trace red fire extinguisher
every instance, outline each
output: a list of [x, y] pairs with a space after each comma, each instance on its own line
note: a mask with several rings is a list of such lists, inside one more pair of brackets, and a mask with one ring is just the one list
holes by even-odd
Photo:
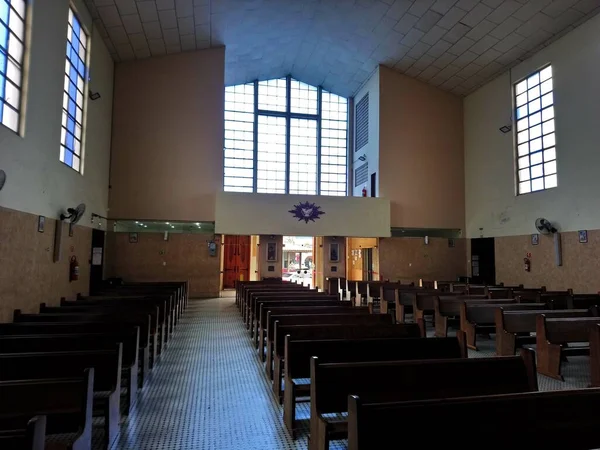
[[79, 277], [79, 264], [77, 260], [76, 256], [72, 256], [70, 262], [70, 281], [77, 281]]
[[366, 187], [363, 187], [362, 192], [362, 197], [367, 197], [367, 191]]
[[524, 268], [526, 272], [530, 272], [531, 270], [531, 262], [529, 258], [524, 258]]

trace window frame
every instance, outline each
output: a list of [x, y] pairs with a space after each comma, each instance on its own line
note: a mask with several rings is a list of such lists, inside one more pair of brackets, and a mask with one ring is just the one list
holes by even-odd
[[[554, 68], [551, 62], [547, 62], [511, 84], [511, 92], [513, 124], [513, 154], [515, 181], [515, 197], [544, 192], [558, 187], [558, 158], [556, 152], [556, 102], [554, 96]], [[531, 139], [529, 133], [526, 141], [519, 143], [519, 133], [525, 131], [529, 132], [532, 127], [529, 123], [525, 129], [519, 131], [519, 122], [524, 119], [528, 119], [534, 114], [540, 114], [540, 121], [533, 126], [540, 126], [540, 135]], [[517, 96], [525, 94], [531, 89], [539, 87], [547, 80], [551, 80], [551, 88], [547, 93], [540, 92], [538, 97], [526, 101], [523, 105], [519, 106]], [[539, 81], [532, 87], [527, 86], [522, 93], [517, 93], [517, 86], [535, 76], [540, 76], [542, 72], [550, 67], [550, 77]], [[539, 98], [540, 104], [539, 109], [522, 117], [518, 117], [518, 109]], [[519, 168], [519, 159], [525, 156], [529, 157], [533, 154], [541, 154], [542, 161], [533, 165], [529, 159], [527, 167]], [[546, 148], [543, 144], [544, 136], [554, 134], [554, 144]], [[541, 189], [532, 190], [532, 181], [540, 178], [545, 186]], [[551, 105], [542, 106], [542, 96], [552, 93], [552, 101]], [[543, 173], [537, 177], [531, 177], [531, 168], [540, 165]], [[548, 133], [544, 134], [542, 124], [553, 121], [553, 130]], [[541, 145], [540, 149], [532, 152], [530, 146], [531, 142], [539, 138]], [[555, 172], [546, 174], [545, 164], [554, 162]], [[546, 178], [554, 175], [556, 182], [554, 186], [546, 187]], [[520, 192], [520, 183], [529, 181], [529, 192]], [[529, 169], [529, 178], [521, 181], [520, 170]], [[526, 143], [528, 148], [527, 154], [519, 155], [519, 146]], [[543, 120], [543, 112], [552, 107], [552, 115], [549, 119]], [[545, 153], [550, 150], [554, 150], [554, 158], [546, 161]]]
[[[6, 45], [7, 44], [5, 56], [6, 60], [6, 67], [0, 79], [0, 84], [3, 84], [3, 94], [0, 98], [0, 108], [2, 108], [0, 116], [0, 125], [19, 136], [24, 137], [24, 117], [26, 102], [28, 61], [30, 44], [29, 33], [29, 25], [30, 19], [29, 15], [31, 6], [26, 0], [22, 1], [24, 9], [22, 16], [13, 5], [13, 0], [4, 0], [8, 8], [8, 18], [6, 23], [2, 22], [7, 31]], [[10, 55], [10, 44], [11, 36], [13, 36], [18, 40], [22, 47], [22, 53], [20, 63]], [[12, 105], [6, 101], [6, 87], [9, 83], [17, 89], [19, 94], [18, 107]], [[8, 108], [16, 113], [17, 119], [15, 129], [4, 123], [4, 112], [3, 110], [5, 103]], [[10, 26], [11, 12], [12, 10], [23, 22], [22, 36], [18, 36]], [[20, 77], [18, 81], [18, 86], [8, 75], [8, 63], [10, 59], [20, 72]]]
[[[231, 187], [233, 192], [247, 192], [258, 193], [259, 170], [258, 165], [259, 116], [284, 118], [286, 122], [286, 148], [285, 171], [285, 194], [300, 195], [321, 195], [322, 187], [322, 155], [323, 93], [327, 92], [320, 86], [307, 85], [317, 90], [317, 108], [315, 114], [300, 112], [292, 112], [292, 81], [304, 84], [308, 84], [289, 76], [273, 79], [286, 81], [286, 103], [285, 110], [260, 109], [259, 87], [261, 83], [257, 80], [245, 85], [254, 85], [254, 146], [253, 171], [253, 182], [251, 190], [236, 190], [241, 187], [226, 185], [225, 173], [227, 157], [225, 155], [225, 141], [223, 156], [223, 187], [225, 191], [227, 187]], [[301, 120], [310, 120], [316, 122], [316, 188], [314, 194], [290, 193], [291, 151], [292, 122], [294, 119]], [[346, 171], [343, 183], [345, 187], [344, 191], [327, 190], [329, 196], [333, 191], [341, 196], [347, 196], [349, 191], [348, 174], [349, 163], [348, 152], [349, 139], [348, 134], [350, 128], [349, 121], [349, 109], [351, 104], [350, 99], [342, 97], [346, 100], [346, 120], [345, 135], [346, 145], [344, 153]], [[229, 111], [225, 106], [225, 112]], [[264, 80], [267, 82], [272, 80]]]
[[[79, 32], [84, 34], [86, 38], [86, 44], [84, 48], [85, 54], [85, 59], [82, 59], [85, 71], [82, 77], [83, 81], [83, 85], [81, 109], [81, 135], [79, 140], [80, 146], [79, 156], [76, 154], [74, 146], [72, 152], [65, 142], [64, 146], [62, 140], [63, 128], [66, 134], [69, 129], [63, 123], [63, 115], [67, 113], [67, 122], [69, 119], [70, 114], [65, 107], [65, 99], [68, 102], [70, 95], [65, 88], [66, 80], [70, 81], [70, 77], [65, 68], [63, 82], [63, 92], [61, 110], [61, 120], [60, 124], [61, 136], [59, 144], [59, 161], [63, 164], [79, 174], [83, 176], [85, 165], [86, 131], [88, 102], [89, 80], [91, 53], [91, 34], [83, 22], [74, 4], [70, 3], [68, 12], [67, 23], [67, 35], [65, 45], [70, 45], [72, 41], [69, 40], [68, 33], [69, 27], [73, 28], [69, 17], [72, 16], [77, 21], [80, 30]], [[64, 152], [69, 152], [73, 154], [70, 158], [79, 157], [79, 167], [78, 169], [62, 160], [60, 156]], [[65, 53], [65, 67], [67, 63], [71, 64], [69, 56]], [[75, 117], [75, 130], [78, 126], [76, 115]], [[75, 98], [75, 109], [79, 106]], [[73, 133], [74, 145], [77, 137]], [[78, 57], [80, 52], [77, 52]], [[78, 89], [76, 84], [75, 88]]]

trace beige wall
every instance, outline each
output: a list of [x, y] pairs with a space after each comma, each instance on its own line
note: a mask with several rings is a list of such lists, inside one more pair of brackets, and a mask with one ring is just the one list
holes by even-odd
[[73, 1], [82, 24], [91, 36], [89, 69], [91, 78], [88, 89], [101, 94], [101, 99], [94, 101], [87, 100], [87, 115], [85, 124], [84, 169], [82, 175], [59, 161], [59, 157], [66, 48], [69, 0], [53, 0], [32, 2], [31, 41], [28, 50], [29, 69], [23, 83], [27, 90], [24, 111], [21, 116], [25, 126], [24, 135], [20, 136], [0, 124], [0, 167], [7, 173], [7, 180], [0, 196], [0, 206], [30, 213], [55, 218], [66, 208], [84, 202], [88, 208], [81, 224], [89, 225], [91, 212], [106, 216], [108, 204], [108, 181], [110, 154], [113, 83], [113, 62], [82, 1]]
[[[138, 233], [138, 243], [129, 243], [129, 233], [120, 233], [108, 232], [106, 241], [105, 272], [105, 277], [120, 277], [127, 281], [181, 281], [185, 280], [189, 282], [190, 296], [195, 297], [218, 297], [220, 286], [220, 256], [209, 256], [208, 243], [213, 235], [197, 234], [184, 234], [170, 233], [166, 242], [163, 233]], [[221, 246], [217, 244], [217, 248], [220, 253]]]
[[[257, 249], [257, 262], [259, 279], [275, 277], [282, 277], [283, 240], [283, 236], [279, 235], [261, 235], [259, 237]], [[267, 261], [267, 246], [269, 242], [274, 242], [277, 246], [277, 261]], [[273, 267], [274, 271], [270, 271], [267, 269], [271, 266]]]
[[[0, 207], [0, 251], [2, 263], [0, 273], [0, 322], [11, 322], [14, 309], [20, 309], [26, 313], [39, 313], [39, 304], [44, 301], [50, 306], [58, 306], [62, 296], [73, 300], [78, 292], [87, 295], [89, 289], [90, 259], [92, 232], [91, 228], [75, 225], [72, 238], [68, 232], [68, 226], [63, 226], [62, 251], [62, 259], [58, 263], [53, 262], [54, 239], [56, 220], [45, 218], [44, 233], [38, 232], [38, 216]], [[69, 266], [71, 256], [76, 256], [80, 269], [78, 281], [69, 282]]]
[[[355, 95], [354, 107], [355, 109], [353, 117], [356, 118], [356, 106], [359, 101], [363, 99], [366, 94], [369, 94], [369, 106], [368, 143], [358, 150], [356, 147], [355, 136], [352, 137], [355, 143], [353, 155], [350, 155], [350, 160], [352, 160], [354, 169], [366, 163], [357, 159], [361, 156], [365, 156], [369, 166], [369, 173], [366, 183], [362, 184], [356, 185], [354, 174], [350, 177], [352, 181], [349, 192], [354, 196], [362, 196], [362, 190], [365, 186], [367, 190], [367, 196], [371, 197], [371, 175], [376, 172], [377, 184], [379, 183], [379, 128], [380, 124], [379, 120], [380, 108], [380, 85], [379, 68], [377, 68], [365, 84], [359, 90]], [[381, 196], [379, 192], [379, 187], [376, 185], [376, 195]], [[356, 125], [353, 132], [356, 136]]]
[[380, 76], [380, 122], [379, 139], [380, 195], [391, 201], [391, 227], [458, 228], [465, 228], [464, 190], [463, 123], [462, 99], [439, 89], [403, 75], [381, 65], [379, 72]]
[[[538, 246], [531, 245], [531, 235], [525, 235], [505, 237], [499, 237], [495, 239], [496, 270], [496, 281], [511, 285], [522, 284], [526, 287], [534, 287], [545, 286], [550, 290], [561, 290], [572, 288], [575, 293], [595, 293], [600, 291], [600, 280], [598, 276], [600, 269], [600, 230], [590, 230], [588, 234], [588, 244], [579, 243], [578, 232], [565, 232], [561, 234], [563, 266], [555, 266], [553, 238], [549, 236], [540, 236]], [[531, 272], [525, 272], [523, 258], [531, 252]]]
[[219, 48], [118, 64], [115, 73], [115, 102], [113, 148], [111, 166], [110, 218], [207, 221], [214, 221], [215, 193], [222, 189], [223, 167], [224, 101], [224, 48]]
[[511, 75], [507, 73], [489, 83], [465, 99], [466, 218], [467, 237], [477, 237], [481, 226], [485, 236], [527, 235], [535, 231], [534, 222], [537, 217], [545, 217], [563, 231], [600, 228], [600, 209], [598, 205], [600, 154], [598, 147], [600, 132], [598, 121], [600, 114], [600, 57], [600, 16], [596, 16], [527, 60], [512, 69], [512, 81], [517, 81], [548, 63], [552, 63], [555, 105], [557, 153], [558, 187], [550, 190], [519, 196], [515, 195], [515, 170], [513, 133], [502, 134], [498, 129], [510, 122], [512, 107]]
[[455, 239], [455, 247], [449, 247], [448, 239], [430, 237], [428, 246], [424, 242], [424, 238], [387, 238], [379, 240], [379, 262], [382, 278], [394, 281], [399, 280], [403, 282], [413, 282], [417, 283], [419, 279], [445, 281], [456, 280], [458, 276], [465, 276], [467, 269], [467, 246], [466, 239]]

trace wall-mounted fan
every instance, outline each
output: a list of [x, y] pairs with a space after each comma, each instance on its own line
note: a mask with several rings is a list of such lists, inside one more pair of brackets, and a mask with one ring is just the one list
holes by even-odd
[[0, 189], [1, 191], [4, 186], [6, 181], [6, 173], [5, 171], [0, 169]]
[[76, 224], [82, 217], [85, 212], [86, 207], [83, 203], [74, 208], [68, 208], [66, 214], [61, 212], [60, 219], [61, 221], [68, 220], [71, 224]]
[[551, 222], [544, 218], [538, 218], [535, 222], [536, 229], [540, 234], [545, 235], [551, 235], [553, 236], [555, 251], [555, 262], [557, 266], [562, 266], [562, 258], [561, 239], [560, 234], [557, 229]]

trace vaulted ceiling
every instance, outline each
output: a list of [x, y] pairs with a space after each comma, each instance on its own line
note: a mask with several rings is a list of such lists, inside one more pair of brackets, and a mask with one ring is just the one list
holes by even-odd
[[600, 0], [86, 0], [95, 23], [115, 60], [125, 61], [226, 45], [226, 85], [237, 84], [259, 79], [269, 79], [289, 74], [310, 84], [319, 85], [340, 95], [352, 96], [379, 63], [458, 95], [468, 94], [501, 72], [521, 61], [599, 12]]

